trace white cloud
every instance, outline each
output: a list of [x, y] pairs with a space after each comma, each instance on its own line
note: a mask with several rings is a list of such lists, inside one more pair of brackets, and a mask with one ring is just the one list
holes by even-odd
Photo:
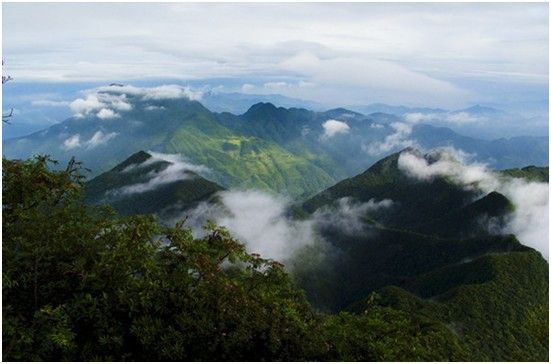
[[202, 165], [196, 165], [189, 162], [181, 154], [167, 154], [149, 151], [148, 152], [152, 157], [140, 164], [136, 165], [131, 165], [122, 170], [125, 172], [146, 166], [159, 161], [165, 161], [170, 163], [167, 167], [160, 171], [151, 171], [148, 175], [148, 181], [129, 185], [113, 191], [108, 191], [107, 193], [114, 196], [141, 193], [155, 189], [162, 185], [168, 184], [176, 181], [189, 179], [195, 176], [189, 172], [205, 174], [211, 172], [208, 168]]
[[144, 108], [144, 109], [148, 111], [161, 110], [165, 109], [165, 107], [163, 106], [149, 105]]
[[113, 110], [122, 111], [128, 111], [132, 109], [132, 105], [128, 101], [125, 94], [114, 94], [102, 92], [94, 92], [88, 94], [83, 98], [77, 99], [70, 103], [70, 108], [73, 112], [75, 117], [82, 118], [95, 113], [97, 117], [101, 119], [107, 119], [120, 116]]
[[[285, 90], [290, 94], [326, 101], [335, 100], [339, 103], [377, 98], [376, 102], [415, 101], [462, 102], [473, 94], [498, 99], [496, 95], [511, 92], [507, 86], [517, 83], [546, 85], [548, 81], [548, 15], [546, 4], [397, 4], [238, 4], [231, 6], [216, 4], [148, 4], [144, 3], [104, 4], [14, 4], [5, 5], [4, 51], [11, 74], [17, 79], [67, 81], [100, 80], [104, 81], [152, 78], [163, 79], [186, 79], [251, 77], [243, 82], [262, 84], [276, 79], [291, 83], [298, 79], [317, 85], [309, 89], [293, 88]], [[471, 80], [506, 80], [509, 84], [491, 89], [491, 95], [480, 94], [481, 87], [465, 85]], [[102, 19], [102, 27], [95, 26], [95, 19]], [[164, 20], [160, 22], [147, 21], [153, 18]], [[310, 59], [300, 53], [312, 54]]]
[[322, 140], [326, 140], [338, 134], [345, 134], [349, 132], [350, 128], [347, 123], [332, 119], [330, 119], [322, 123], [322, 126], [324, 131], [321, 137]]
[[99, 118], [103, 120], [108, 119], [117, 118], [121, 116], [113, 111], [114, 110], [109, 109], [103, 108], [95, 115]]
[[78, 134], [76, 134], [64, 140], [62, 149], [69, 150], [79, 147], [80, 147], [80, 135]]
[[105, 144], [110, 140], [117, 136], [119, 134], [115, 132], [109, 133], [103, 133], [102, 131], [98, 131], [93, 134], [89, 140], [83, 141], [82, 142], [81, 137], [78, 133], [64, 140], [63, 144], [62, 149], [69, 150], [77, 148], [84, 147], [88, 149], [92, 149], [100, 145]]
[[393, 203], [387, 199], [380, 201], [371, 200], [365, 203], [356, 202], [349, 198], [340, 199], [335, 206], [327, 206], [315, 212], [309, 219], [301, 220], [296, 220], [288, 216], [289, 208], [293, 202], [283, 197], [253, 190], [244, 191], [226, 191], [218, 193], [223, 207], [202, 202], [198, 207], [191, 210], [182, 212], [174, 221], [180, 221], [182, 216], [186, 217], [186, 221], [195, 233], [201, 233], [201, 228], [208, 219], [214, 220], [218, 225], [224, 226], [247, 247], [248, 253], [257, 253], [266, 258], [270, 258], [285, 263], [290, 262], [297, 252], [306, 246], [325, 243], [319, 232], [323, 229], [330, 227], [350, 234], [367, 231], [369, 227], [364, 224], [366, 214], [391, 207]]
[[254, 91], [256, 87], [254, 85], [247, 83], [246, 83], [241, 86], [241, 91], [245, 93], [248, 93]]
[[386, 199], [376, 202], [373, 198], [365, 203], [355, 202], [351, 197], [345, 197], [338, 200], [336, 208], [327, 206], [321, 208], [314, 213], [313, 218], [316, 225], [320, 228], [327, 228], [329, 227], [338, 229], [348, 235], [360, 233], [365, 229], [364, 219], [368, 213], [390, 208], [393, 204], [393, 200]]
[[285, 82], [281, 81], [277, 81], [279, 82], [270, 82], [264, 83], [264, 87], [271, 90], [280, 90], [289, 87], [289, 84]]
[[107, 133], [106, 134], [101, 131], [97, 131], [85, 144], [88, 149], [91, 149], [103, 144], [105, 144], [110, 140], [114, 138], [119, 134], [115, 132]]
[[67, 101], [63, 101], [45, 100], [32, 100], [31, 105], [35, 106], [39, 106], [58, 107], [65, 107], [69, 106], [70, 103]]
[[141, 97], [142, 100], [159, 100], [172, 99], [187, 98], [191, 100], [200, 100], [202, 97], [202, 91], [198, 90], [193, 90], [192, 88], [178, 85], [171, 84], [169, 85], [164, 85], [153, 87], [137, 87], [129, 85], [124, 85], [120, 86], [114, 85], [100, 87], [96, 90], [99, 92], [104, 92], [112, 94], [131, 95]]
[[[146, 101], [155, 101], [171, 99], [186, 98], [192, 100], [199, 100], [202, 96], [202, 91], [198, 90], [193, 90], [189, 87], [185, 87], [177, 85], [163, 85], [155, 87], [137, 87], [129, 85], [109, 85], [86, 91], [85, 98], [79, 98], [70, 103], [70, 107], [73, 112], [75, 117], [82, 118], [94, 114], [101, 119], [110, 119], [119, 117], [121, 112], [132, 110], [133, 107], [128, 96], [137, 97], [141, 100]], [[153, 105], [148, 105], [150, 111], [152, 107], [160, 108], [163, 106]]]
[[467, 124], [471, 123], [487, 121], [486, 117], [477, 116], [465, 111], [460, 111], [458, 112], [430, 113], [409, 113], [404, 115], [406, 121], [411, 123], [426, 122], [438, 122], [456, 124]]
[[398, 161], [399, 168], [413, 178], [424, 180], [430, 180], [437, 176], [446, 176], [467, 189], [480, 191], [484, 194], [494, 191], [500, 192], [513, 202], [515, 209], [503, 231], [505, 233], [512, 233], [516, 235], [520, 242], [539, 251], [548, 259], [549, 231], [549, 187], [548, 183], [528, 182], [522, 179], [500, 176], [489, 169], [483, 164], [468, 162], [468, 154], [450, 148], [436, 152], [431, 158], [434, 162], [430, 163], [423, 157], [406, 151], [400, 155]]
[[375, 141], [368, 144], [363, 144], [362, 149], [370, 155], [375, 156], [379, 156], [383, 154], [386, 154], [393, 150], [400, 149], [412, 146], [417, 146], [417, 142], [409, 138], [412, 131], [412, 127], [410, 124], [399, 122], [394, 122], [389, 125], [394, 129], [394, 132], [386, 136], [384, 140], [380, 142], [379, 141]]

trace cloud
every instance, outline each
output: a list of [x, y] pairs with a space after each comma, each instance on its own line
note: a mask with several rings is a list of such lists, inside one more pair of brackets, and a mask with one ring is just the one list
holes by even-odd
[[248, 253], [258, 253], [264, 257], [273, 259], [288, 264], [295, 256], [304, 247], [319, 244], [326, 244], [320, 233], [322, 229], [331, 228], [350, 234], [354, 233], [365, 232], [367, 228], [363, 220], [368, 213], [391, 207], [393, 202], [387, 199], [380, 201], [371, 200], [366, 203], [358, 203], [349, 198], [340, 199], [335, 206], [327, 206], [315, 212], [310, 218], [302, 220], [294, 219], [287, 214], [293, 202], [284, 197], [253, 190], [243, 191], [226, 191], [219, 193], [220, 201], [222, 206], [203, 202], [197, 207], [191, 210], [183, 212], [174, 218], [172, 222], [180, 220], [184, 215], [187, 219], [186, 223], [197, 233], [201, 233], [201, 228], [208, 219], [213, 220], [219, 225], [224, 226], [247, 247]]
[[241, 91], [245, 93], [251, 92], [255, 90], [256, 87], [253, 85], [249, 83], [246, 83], [241, 86]]
[[264, 87], [271, 90], [280, 90], [289, 87], [289, 85], [287, 82], [281, 81], [277, 81], [279, 82], [270, 82], [264, 83]]
[[106, 193], [113, 196], [122, 195], [126, 195], [145, 192], [153, 190], [160, 186], [182, 180], [190, 179], [195, 177], [194, 173], [206, 174], [210, 172], [208, 168], [202, 165], [196, 165], [189, 162], [180, 154], [167, 154], [149, 151], [148, 152], [152, 157], [140, 164], [134, 164], [127, 167], [123, 170], [123, 173], [140, 168], [142, 168], [153, 163], [161, 161], [169, 162], [170, 164], [160, 171], [150, 171], [147, 176], [147, 181], [125, 186], [116, 190], [109, 191]]
[[82, 141], [80, 135], [76, 134], [64, 140], [63, 144], [62, 149], [67, 150], [83, 147], [87, 149], [92, 149], [100, 145], [105, 144], [110, 140], [117, 136], [119, 134], [115, 132], [108, 133], [104, 133], [100, 130], [94, 133], [90, 139], [86, 141]]
[[[177, 85], [163, 85], [155, 87], [137, 87], [129, 85], [112, 85], [99, 87], [95, 89], [86, 91], [85, 98], [78, 98], [69, 104], [70, 108], [73, 112], [75, 117], [82, 118], [90, 115], [94, 115], [102, 120], [116, 118], [120, 116], [120, 112], [130, 111], [133, 107], [129, 97], [135, 97], [144, 101], [155, 101], [173, 99], [186, 98], [192, 100], [199, 100], [202, 96], [202, 91], [194, 90], [190, 88]], [[151, 107], [160, 107], [157, 105], [148, 105]]]
[[[4, 49], [10, 73], [17, 79], [60, 81], [103, 81], [154, 78], [158, 79], [249, 78], [240, 82], [260, 84], [277, 80], [289, 81], [299, 79], [318, 85], [310, 90], [302, 90], [301, 96], [326, 101], [338, 99], [338, 103], [371, 99], [377, 102], [417, 101], [463, 103], [462, 88], [467, 88], [476, 95], [496, 101], [503, 95], [512, 100], [526, 89], [546, 96], [548, 77], [548, 13], [544, 4], [376, 4], [237, 4], [232, 7], [208, 4], [148, 4], [142, 3], [73, 5], [69, 4], [14, 4], [5, 6]], [[101, 29], [94, 25], [97, 18], [103, 20]], [[300, 54], [308, 52], [312, 56], [310, 60]], [[493, 80], [505, 80], [503, 87]], [[153, 18], [164, 20], [160, 22], [147, 21]], [[289, 93], [298, 93], [299, 89], [290, 89]], [[212, 19], [224, 19], [215, 24]]]
[[326, 140], [338, 134], [345, 134], [350, 131], [350, 127], [344, 122], [332, 119], [330, 119], [322, 123], [322, 125], [324, 132], [321, 137], [322, 140]]
[[372, 199], [365, 203], [361, 203], [355, 202], [351, 197], [345, 197], [338, 200], [336, 208], [326, 206], [319, 209], [314, 213], [313, 217], [315, 224], [319, 228], [332, 228], [337, 229], [348, 235], [360, 233], [365, 229], [364, 219], [368, 213], [390, 208], [393, 204], [393, 201], [389, 199], [384, 199], [378, 202]]
[[166, 108], [163, 106], [149, 105], [144, 108], [144, 109], [148, 111], [158, 110], [162, 110]]
[[431, 113], [408, 113], [404, 115], [405, 120], [410, 123], [427, 122], [439, 122], [455, 124], [466, 124], [487, 121], [486, 117], [477, 116], [465, 111], [461, 111], [457, 112]]
[[121, 116], [113, 111], [114, 110], [109, 109], [103, 108], [95, 115], [99, 118], [103, 120], [108, 119], [117, 118]]
[[107, 119], [117, 117], [117, 115], [114, 110], [119, 111], [128, 111], [132, 109], [132, 105], [128, 101], [125, 94], [114, 94], [93, 92], [87, 95], [83, 98], [79, 98], [71, 102], [69, 106], [75, 117], [79, 118], [83, 118], [92, 114], [101, 119]]
[[412, 131], [412, 126], [406, 123], [400, 122], [394, 122], [389, 125], [394, 130], [392, 134], [387, 135], [383, 141], [377, 141], [362, 145], [362, 149], [370, 155], [373, 156], [379, 156], [383, 154], [386, 154], [393, 150], [414, 146], [418, 146], [416, 141], [409, 138]]
[[484, 194], [494, 191], [501, 193], [511, 200], [515, 207], [514, 211], [503, 228], [501, 233], [511, 233], [516, 235], [520, 242], [539, 251], [548, 259], [549, 231], [549, 187], [548, 183], [528, 182], [522, 179], [502, 176], [488, 169], [486, 165], [478, 163], [468, 163], [469, 155], [452, 148], [447, 148], [428, 155], [428, 160], [422, 156], [408, 152], [403, 152], [398, 158], [398, 167], [412, 178], [423, 180], [430, 180], [438, 176], [446, 176], [465, 188], [469, 190], [477, 190]]
[[114, 138], [119, 134], [115, 132], [107, 133], [106, 134], [101, 131], [97, 131], [85, 144], [88, 149], [91, 149], [103, 144], [105, 144], [110, 140]]
[[69, 150], [79, 147], [80, 147], [80, 135], [78, 134], [76, 134], [64, 140], [62, 149]]
[[164, 85], [153, 87], [137, 87], [129, 85], [114, 85], [99, 87], [96, 91], [105, 93], [114, 94], [138, 96], [143, 100], [161, 100], [185, 98], [192, 100], [200, 100], [202, 97], [202, 91], [193, 89], [187, 86], [183, 86], [171, 84], [169, 85]]
[[69, 106], [70, 103], [67, 101], [63, 101], [45, 100], [32, 100], [31, 105], [35, 106], [39, 106], [58, 107], [65, 107]]

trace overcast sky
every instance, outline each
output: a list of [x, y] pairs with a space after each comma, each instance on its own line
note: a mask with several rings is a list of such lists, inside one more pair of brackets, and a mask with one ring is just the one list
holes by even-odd
[[526, 4], [487, 3], [483, 4], [374, 4], [147, 4], [143, 3], [49, 4], [3, 3], [3, 56], [8, 71], [19, 81], [75, 82], [80, 81], [130, 81], [134, 79], [229, 79], [234, 90], [252, 93], [279, 93], [289, 96], [346, 105], [371, 102], [448, 107], [461, 107], [475, 102], [484, 103], [512, 100], [548, 99], [548, 4]]

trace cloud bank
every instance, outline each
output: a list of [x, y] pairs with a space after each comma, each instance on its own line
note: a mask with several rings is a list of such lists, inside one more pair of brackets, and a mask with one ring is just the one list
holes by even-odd
[[392, 201], [387, 199], [380, 201], [371, 200], [366, 203], [358, 203], [349, 198], [340, 199], [335, 206], [325, 207], [315, 212], [309, 219], [303, 220], [294, 219], [287, 215], [292, 202], [286, 198], [254, 190], [245, 191], [227, 191], [218, 193], [223, 206], [203, 203], [193, 210], [184, 212], [172, 221], [181, 220], [185, 215], [187, 224], [191, 226], [195, 233], [201, 233], [200, 229], [209, 218], [219, 225], [224, 226], [245, 245], [250, 253], [257, 253], [265, 257], [285, 263], [289, 263], [302, 248], [318, 244], [327, 244], [320, 235], [321, 229], [333, 228], [341, 231], [346, 234], [353, 234], [367, 231], [368, 227], [364, 221], [365, 215], [382, 209], [389, 208], [393, 205]]
[[[154, 101], [184, 98], [192, 100], [199, 100], [202, 96], [202, 92], [191, 88], [177, 85], [163, 85], [155, 87], [137, 87], [129, 85], [113, 85], [99, 87], [95, 89], [86, 91], [85, 97], [76, 99], [68, 105], [76, 118], [83, 118], [89, 116], [94, 116], [103, 120], [112, 119], [120, 117], [120, 112], [130, 111], [134, 108], [129, 97], [137, 98], [143, 101]], [[154, 105], [148, 105], [149, 110], [161, 107]]]

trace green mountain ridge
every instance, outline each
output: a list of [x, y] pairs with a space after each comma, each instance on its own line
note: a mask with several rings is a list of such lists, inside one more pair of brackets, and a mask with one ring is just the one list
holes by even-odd
[[[360, 173], [383, 156], [366, 153], [366, 148], [381, 143], [395, 132], [391, 123], [404, 121], [401, 117], [389, 114], [372, 114], [367, 116], [342, 108], [319, 112], [298, 108], [277, 107], [270, 103], [256, 103], [241, 115], [211, 112], [199, 102], [186, 99], [152, 99], [124, 93], [123, 89], [112, 85], [99, 93], [112, 97], [120, 97], [132, 107], [128, 110], [117, 110], [118, 117], [102, 120], [94, 114], [71, 118], [49, 128], [24, 137], [6, 140], [4, 144], [4, 155], [11, 158], [27, 158], [35, 154], [47, 154], [63, 163], [74, 156], [92, 170], [92, 177], [111, 169], [120, 161], [138, 150], [152, 150], [160, 152], [182, 154], [193, 163], [206, 165], [214, 171], [213, 181], [226, 188], [255, 188], [301, 198], [310, 197], [342, 179]], [[547, 140], [537, 138], [501, 140], [490, 142], [461, 136], [448, 129], [416, 124], [412, 129], [410, 138], [418, 141], [425, 148], [453, 145], [492, 163], [497, 168], [518, 167], [529, 164], [547, 164]], [[331, 118], [347, 123], [350, 131], [322, 139], [325, 131], [322, 124]]]
[[84, 201], [88, 204], [110, 204], [119, 213], [123, 215], [144, 214], [150, 214], [155, 213], [165, 217], [176, 211], [181, 211], [195, 207], [200, 202], [213, 200], [217, 192], [224, 189], [215, 183], [207, 180], [193, 172], [188, 170], [183, 171], [182, 178], [166, 183], [162, 183], [139, 192], [125, 193], [123, 189], [135, 186], [144, 186], [155, 177], [167, 170], [174, 163], [156, 159], [148, 153], [141, 151], [134, 154], [111, 170], [102, 174], [87, 182], [84, 189], [85, 197]]

